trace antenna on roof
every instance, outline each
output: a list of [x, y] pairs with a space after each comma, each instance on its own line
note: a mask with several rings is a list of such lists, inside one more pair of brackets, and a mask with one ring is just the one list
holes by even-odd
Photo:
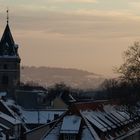
[[9, 22], [9, 11], [8, 7], [6, 11], [7, 15], [7, 25]]

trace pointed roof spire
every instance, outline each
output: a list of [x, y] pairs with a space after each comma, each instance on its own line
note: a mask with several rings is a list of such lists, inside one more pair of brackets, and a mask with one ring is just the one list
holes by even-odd
[[9, 46], [13, 46], [15, 43], [13, 38], [12, 35], [9, 25], [9, 10], [8, 7], [6, 11], [7, 15], [7, 24], [5, 28], [4, 32], [1, 39], [1, 44], [6, 44], [7, 42]]
[[9, 56], [10, 55], [18, 55], [17, 52], [16, 44], [15, 43], [10, 29], [9, 24], [9, 10], [8, 9], [6, 10], [7, 16], [7, 25], [6, 26], [0, 42], [0, 54], [4, 54], [6, 50], [6, 52]]
[[8, 46], [13, 46], [15, 43], [13, 38], [12, 35], [9, 25], [7, 24], [1, 39], [1, 43], [3, 44], [7, 43], [10, 45]]

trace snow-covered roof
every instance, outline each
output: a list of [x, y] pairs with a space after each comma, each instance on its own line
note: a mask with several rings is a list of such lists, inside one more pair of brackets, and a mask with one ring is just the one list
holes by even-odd
[[57, 123], [57, 126], [49, 132], [49, 134], [42, 140], [59, 140], [59, 137], [60, 133], [59, 133], [61, 125], [62, 125], [61, 121], [58, 125]]
[[109, 118], [111, 118], [116, 122], [118, 123], [116, 124], [123, 125], [124, 125], [123, 122], [122, 122], [115, 116], [111, 113], [108, 113]]
[[95, 139], [91, 134], [87, 127], [84, 127], [82, 133], [81, 140], [95, 140]]
[[30, 124], [36, 124], [40, 123], [38, 124], [43, 124], [47, 123], [48, 120], [51, 121], [55, 119], [55, 117], [54, 119], [55, 115], [59, 115], [58, 116], [62, 115], [65, 111], [64, 110], [60, 111], [62, 110], [53, 110], [55, 111], [51, 110], [42, 110], [44, 111], [40, 110], [41, 111], [37, 110], [39, 111], [35, 110], [34, 111], [32, 110], [22, 110], [22, 114], [24, 118], [25, 123]]
[[117, 127], [118, 126], [122, 126], [112, 118], [109, 114], [105, 113], [104, 114], [105, 118], [106, 118], [110, 121]]
[[[63, 134], [69, 135], [73, 134], [77, 135], [81, 137], [81, 140], [98, 140], [102, 139], [111, 140], [128, 136], [128, 134], [131, 134], [131, 131], [135, 133], [135, 130], [140, 127], [140, 123], [138, 123], [139, 117], [133, 117], [133, 119], [130, 119], [129, 115], [126, 113], [128, 113], [125, 109], [125, 112], [121, 110], [120, 112], [115, 105], [111, 105], [104, 103], [98, 102], [96, 103], [78, 103], [78, 107], [77, 104], [75, 104], [69, 108], [68, 113], [67, 111], [64, 115], [63, 114], [61, 119], [57, 119], [60, 120], [55, 122], [57, 123], [53, 125], [47, 133], [46, 137], [45, 138], [47, 139], [41, 139], [44, 140], [59, 140]], [[53, 134], [56, 132], [56, 135]], [[60, 124], [59, 128], [58, 124]]]
[[104, 122], [110, 127], [112, 128], [116, 128], [116, 126], [110, 121], [105, 117], [103, 112], [98, 112], [94, 113], [93, 111], [94, 116], [95, 115]]
[[0, 118], [1, 118], [9, 122], [14, 125], [19, 124], [21, 124], [21, 121], [12, 117], [1, 112], [0, 113]]
[[[5, 102], [2, 100], [0, 100], [0, 103], [2, 107], [3, 105], [3, 110], [0, 111], [2, 112], [15, 118], [15, 114], [14, 113], [9, 107], [6, 102]], [[4, 111], [5, 112], [3, 112], [3, 111]]]
[[87, 115], [83, 115], [87, 118], [88, 121], [94, 125], [99, 129], [104, 132], [108, 131], [107, 130], [107, 128], [97, 120], [89, 114], [85, 114]]
[[74, 115], [67, 115], [69, 116], [65, 116], [63, 119], [62, 125], [60, 131], [60, 133], [68, 133], [77, 134], [79, 132], [81, 121], [81, 117]]
[[7, 92], [0, 92], [0, 97], [8, 95], [7, 94]]
[[6, 140], [6, 136], [2, 131], [0, 134], [0, 140]]
[[[140, 128], [140, 127], [137, 128], [124, 135], [117, 138], [115, 139], [118, 140], [123, 140], [130, 136], [131, 136], [138, 132], [139, 134]], [[139, 138], [138, 136], [137, 138]]]
[[5, 129], [7, 130], [10, 129], [9, 127], [1, 123], [0, 122], [0, 127], [2, 130]]
[[117, 113], [118, 113], [124, 117], [129, 121], [130, 117], [126, 112], [121, 111], [117, 111]]
[[8, 106], [15, 105], [15, 101], [11, 99], [7, 99], [9, 100], [5, 100], [7, 101], [5, 102]]
[[119, 120], [122, 122], [120, 123], [127, 124], [129, 122], [125, 119], [127, 118], [125, 118], [116, 112], [114, 111], [110, 112]]

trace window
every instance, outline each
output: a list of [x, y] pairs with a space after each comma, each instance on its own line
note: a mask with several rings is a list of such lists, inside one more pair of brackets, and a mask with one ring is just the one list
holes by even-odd
[[64, 140], [76, 140], [76, 135], [72, 134], [64, 134]]
[[58, 119], [59, 118], [59, 114], [54, 114], [54, 120]]
[[2, 78], [2, 84], [4, 85], [8, 85], [8, 80], [9, 82], [8, 76], [5, 76], [5, 74]]
[[5, 69], [9, 69], [8, 68], [7, 64], [4, 64], [3, 68]]
[[48, 119], [47, 122], [48, 123], [52, 121]]
[[64, 134], [64, 140], [69, 140], [69, 138], [68, 134]]
[[16, 63], [14, 66], [15, 69], [18, 69], [18, 65]]
[[70, 135], [70, 140], [75, 140], [75, 135]]

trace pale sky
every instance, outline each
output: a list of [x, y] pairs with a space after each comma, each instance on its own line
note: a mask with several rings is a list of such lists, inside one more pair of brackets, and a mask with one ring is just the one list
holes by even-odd
[[20, 46], [19, 50], [22, 61], [22, 65], [37, 66], [63, 67], [64, 68], [76, 68], [81, 69], [100, 74], [107, 76], [113, 76], [113, 67], [118, 66], [123, 62], [122, 56], [124, 51], [135, 41], [140, 41], [140, 0], [0, 0], [0, 34], [2, 34], [5, 27], [6, 21], [6, 9], [8, 6], [10, 13], [10, 25], [12, 33], [16, 43]]

